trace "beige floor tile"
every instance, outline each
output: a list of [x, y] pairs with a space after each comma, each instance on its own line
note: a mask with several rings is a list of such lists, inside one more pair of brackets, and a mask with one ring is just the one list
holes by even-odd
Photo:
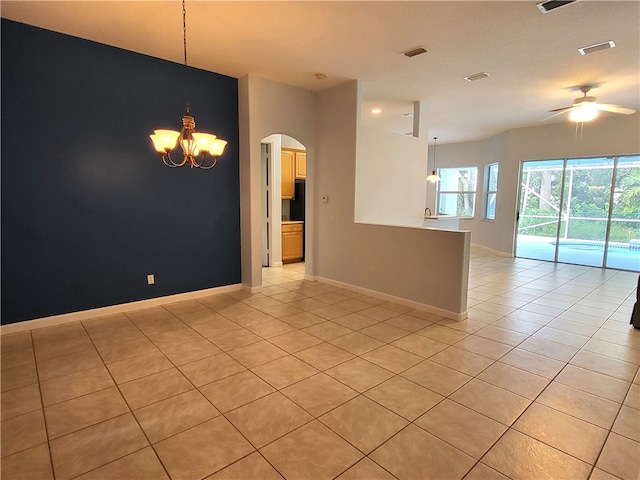
[[204, 480], [282, 480], [283, 477], [268, 463], [260, 453], [254, 452], [213, 475]]
[[472, 376], [476, 375], [493, 363], [493, 361], [480, 355], [452, 346], [430, 357], [430, 361], [438, 363]]
[[465, 480], [510, 480], [506, 476], [489, 467], [482, 463], [478, 462], [470, 472], [465, 476]]
[[381, 467], [376, 464], [367, 457], [365, 457], [360, 461], [336, 478], [336, 480], [395, 480], [395, 477]]
[[57, 378], [40, 384], [41, 395], [44, 406], [52, 405], [64, 401], [110, 387], [114, 385], [112, 378], [105, 366], [88, 370], [84, 370], [67, 376]]
[[420, 310], [411, 309], [406, 311], [406, 314], [413, 317], [423, 320], [425, 320], [432, 324], [442, 320], [443, 316], [428, 312]]
[[613, 426], [612, 431], [620, 435], [624, 436], [637, 442], [640, 442], [640, 410], [628, 407], [623, 405]]
[[499, 315], [480, 311], [473, 311], [473, 309], [469, 309], [469, 318], [461, 321], [445, 318], [437, 322], [437, 325], [444, 326], [469, 334], [472, 334], [484, 328], [487, 324], [500, 318]]
[[619, 480], [619, 477], [617, 477], [602, 470], [598, 468], [594, 468], [589, 479], [590, 480]]
[[160, 442], [154, 446], [155, 451], [172, 479], [196, 480], [212, 474], [253, 452], [254, 449], [222, 415]]
[[563, 362], [567, 362], [578, 352], [578, 348], [541, 338], [533, 337], [533, 336], [520, 344], [518, 348]]
[[537, 402], [606, 429], [610, 429], [620, 408], [620, 404], [592, 394], [566, 386], [556, 382], [552, 382], [538, 398]]
[[399, 373], [421, 362], [423, 358], [392, 345], [385, 345], [363, 355], [363, 358], [382, 367], [395, 373]]
[[41, 409], [5, 420], [1, 421], [1, 446], [0, 450], [2, 457], [8, 456], [46, 442], [46, 432], [43, 411]]
[[112, 387], [50, 406], [45, 407], [45, 415], [49, 439], [53, 439], [81, 429], [127, 413], [129, 409], [117, 388]]
[[15, 480], [54, 480], [48, 445], [45, 443], [2, 458], [0, 476], [1, 478]]
[[365, 395], [385, 407], [410, 421], [414, 420], [428, 410], [441, 401], [444, 397], [399, 376], [396, 376], [383, 383], [367, 391]]
[[263, 338], [269, 338], [287, 333], [297, 329], [293, 326], [278, 319], [267, 319], [269, 320], [249, 324], [244, 327]]
[[268, 340], [273, 344], [289, 353], [294, 353], [318, 344], [323, 342], [320, 339], [303, 331], [297, 330], [271, 338]]
[[43, 343], [58, 342], [80, 337], [88, 335], [87, 334], [83, 326], [80, 322], [74, 322], [72, 323], [64, 324], [55, 326], [35, 329], [31, 331], [34, 345], [38, 345]]
[[333, 320], [337, 318], [342, 316], [347, 315], [352, 312], [348, 310], [335, 305], [329, 305], [328, 305], [313, 309], [308, 313], [311, 313], [326, 320]]
[[540, 394], [549, 383], [549, 379], [503, 363], [496, 362], [478, 375], [477, 378], [484, 381], [529, 399], [533, 400]]
[[144, 480], [170, 480], [156, 455], [151, 447], [147, 447], [137, 451], [89, 472], [76, 478], [79, 480], [123, 480], [127, 479]]
[[86, 321], [82, 322], [96, 348], [112, 344], [124, 342], [145, 337], [135, 324], [128, 319], [124, 314], [119, 314]]
[[238, 408], [225, 414], [229, 420], [256, 448], [260, 448], [306, 423], [312, 419], [310, 415], [279, 392], [275, 392], [244, 406]]
[[275, 391], [271, 386], [250, 371], [243, 371], [199, 388], [200, 390], [218, 410], [224, 413], [251, 402]]
[[590, 337], [588, 336], [578, 334], [559, 329], [548, 327], [550, 326], [545, 326], [536, 332], [533, 336], [535, 338], [539, 338], [548, 340], [577, 348], [581, 348], [588, 341]]
[[410, 315], [402, 314], [384, 321], [384, 323], [406, 330], [410, 332], [416, 332], [431, 325], [433, 323], [426, 320], [414, 317]]
[[401, 480], [430, 478], [439, 479], [461, 479], [472, 467], [476, 463], [474, 459], [422, 429], [414, 425], [410, 425], [403, 430], [369, 455], [371, 459]]
[[371, 303], [357, 298], [349, 298], [351, 299], [336, 304], [341, 308], [348, 310], [352, 312], [359, 312], [368, 308], [371, 307]]
[[532, 322], [534, 321], [529, 322], [523, 319], [512, 318], [512, 316], [508, 315], [492, 323], [492, 326], [504, 329], [527, 336], [532, 334], [539, 330], [543, 326], [538, 323]]
[[398, 316], [398, 312], [378, 305], [372, 307], [364, 309], [359, 311], [359, 314], [380, 321], [385, 321]]
[[500, 359], [501, 362], [552, 380], [565, 366], [567, 363], [559, 361], [521, 349], [516, 348]]
[[318, 419], [328, 427], [364, 453], [368, 454], [407, 425], [407, 420], [395, 414], [364, 396], [358, 396], [324, 415]]
[[332, 319], [332, 322], [353, 330], [359, 330], [376, 324], [382, 321], [368, 316], [363, 315], [360, 313], [350, 313], [346, 315]]
[[116, 343], [97, 346], [97, 349], [105, 364], [108, 364], [134, 357], [138, 355], [157, 351], [157, 347], [149, 340], [145, 337], [135, 338], [136, 339]]
[[327, 341], [334, 339], [353, 332], [353, 330], [344, 326], [338, 324], [331, 321], [326, 321], [304, 328], [304, 331], [322, 340]]
[[315, 314], [311, 312], [305, 311], [304, 312], [295, 314], [288, 316], [281, 317], [280, 320], [299, 329], [307, 327], [324, 322], [327, 318], [322, 317]]
[[590, 465], [534, 439], [516, 431], [510, 429], [483, 458], [483, 463], [511, 478], [531, 480], [569, 478], [577, 480], [588, 478], [591, 469]]
[[494, 444], [508, 428], [502, 424], [446, 398], [420, 417], [414, 423], [432, 434], [479, 460], [485, 452]]
[[318, 370], [295, 357], [289, 355], [253, 368], [252, 371], [276, 389], [280, 389], [316, 374]]
[[591, 352], [599, 354], [637, 365], [640, 364], [640, 350], [633, 348], [615, 344], [594, 338], [592, 338], [584, 345], [583, 350], [587, 350]]
[[250, 331], [244, 328], [238, 328], [230, 331], [209, 337], [209, 339], [212, 343], [223, 351], [227, 352], [227, 351], [252, 344], [263, 340], [262, 338]]
[[461, 331], [441, 325], [432, 325], [417, 332], [417, 334], [424, 336], [436, 341], [450, 345], [451, 346], [469, 335], [465, 332]]
[[328, 341], [332, 344], [355, 355], [361, 355], [385, 344], [384, 343], [371, 337], [358, 332], [353, 332]]
[[579, 352], [571, 359], [570, 364], [588, 369], [626, 381], [631, 382], [638, 370], [638, 365], [633, 364], [583, 350]]
[[313, 298], [302, 298], [287, 303], [294, 307], [304, 311], [308, 311], [316, 309], [327, 305], [323, 302]]
[[39, 385], [36, 384], [11, 390], [1, 393], [1, 419], [4, 420], [37, 410], [42, 408]]
[[517, 421], [512, 428], [592, 465], [594, 464], [607, 437], [608, 431], [594, 425], [538, 403], [533, 403]]
[[182, 373], [197, 387], [204, 385], [240, 372], [246, 370], [243, 366], [227, 354], [224, 353], [217, 355], [183, 365], [179, 367]]
[[226, 353], [247, 368], [252, 368], [257, 366], [287, 355], [285, 351], [280, 349], [274, 345], [267, 341], [264, 340], [259, 342], [232, 350]]
[[629, 388], [629, 383], [619, 379], [590, 370], [572, 365], [567, 365], [558, 375], [554, 381], [612, 400], [619, 403], [622, 402]]
[[318, 421], [313, 421], [261, 449], [263, 455], [286, 479], [307, 478], [317, 480], [330, 480], [360, 460], [363, 454]]
[[185, 300], [187, 301], [178, 302], [165, 305], [163, 307], [187, 325], [193, 325], [205, 322], [210, 319], [215, 318], [216, 313], [205, 305], [195, 300]]
[[410, 334], [392, 343], [392, 345], [414, 354], [421, 356], [423, 358], [428, 358], [437, 353], [449, 347], [449, 345], [418, 334]]
[[477, 336], [492, 340], [500, 343], [514, 347], [516, 346], [528, 338], [528, 335], [496, 326], [494, 325], [488, 325], [474, 333]]
[[55, 378], [73, 374], [80, 371], [97, 368], [103, 365], [102, 360], [95, 349], [92, 349], [40, 362], [37, 362], [38, 375], [41, 382], [51, 380]]
[[288, 387], [282, 390], [282, 393], [299, 405], [316, 418], [317, 417], [338, 406], [344, 403], [357, 395], [355, 391], [325, 374], [321, 373]]
[[508, 426], [512, 424], [518, 417], [530, 404], [531, 400], [477, 379], [473, 379], [451, 395], [451, 399]]
[[119, 388], [131, 409], [136, 409], [165, 399], [170, 397], [188, 391], [194, 387], [175, 367], [168, 370], [137, 379], [120, 385]]
[[494, 360], [497, 360], [509, 352], [512, 348], [511, 346], [492, 340], [475, 335], [467, 337], [456, 344], [455, 347], [475, 353]]
[[[55, 358], [64, 356], [89, 350], [94, 350], [93, 344], [87, 335], [85, 335], [57, 342], [53, 342], [39, 343], [35, 348], [35, 352], [38, 362], [41, 362]], [[5, 360], [3, 355], [3, 362]]]
[[295, 356], [309, 364], [320, 370], [325, 370], [332, 367], [349, 360], [354, 357], [354, 355], [333, 345], [327, 343], [323, 343], [295, 353]]
[[107, 365], [108, 369], [116, 383], [120, 384], [146, 376], [173, 368], [171, 362], [159, 351], [153, 351], [148, 353], [144, 353], [140, 355], [123, 360], [118, 361]]
[[35, 362], [27, 364], [1, 370], [0, 383], [2, 392], [38, 383], [37, 372]]
[[174, 330], [148, 335], [149, 340], [159, 347], [164, 345], [179, 344], [185, 344], [191, 342], [196, 342], [205, 339], [198, 332], [184, 325], [179, 328]]
[[24, 332], [9, 334], [4, 334], [0, 336], [0, 349], [4, 352], [19, 350], [27, 348], [33, 348], [32, 338], [31, 331], [26, 331], [28, 332]]
[[199, 340], [194, 342], [182, 343], [160, 344], [158, 347], [163, 354], [175, 365], [181, 365], [216, 355], [222, 352], [222, 350], [207, 340], [202, 338]]
[[[215, 338], [224, 334], [237, 330], [241, 330], [242, 328], [239, 324], [235, 323], [227, 318], [223, 317], [220, 317], [192, 326], [193, 329], [212, 342], [221, 348], [223, 347], [215, 343]], [[256, 312], [255, 310], [247, 306], [243, 306], [251, 311]], [[256, 313], [256, 315], [264, 315], [260, 314]]]
[[0, 366], [4, 374], [5, 369], [27, 365], [31, 365], [35, 364], [35, 356], [33, 347], [29, 345], [28, 347], [20, 349], [8, 350], [0, 350]]
[[470, 380], [472, 377], [437, 363], [427, 360], [401, 373], [401, 376], [444, 396], [448, 396]]
[[151, 443], [155, 443], [200, 424], [220, 414], [202, 394], [196, 390], [192, 390], [134, 411], [134, 415]]
[[392, 342], [406, 336], [411, 332], [386, 323], [380, 323], [361, 329], [359, 332], [386, 343]]
[[50, 441], [50, 445], [56, 479], [69, 479], [94, 469], [149, 445], [142, 431], [134, 419], [133, 414], [129, 413]]
[[145, 335], [149, 335], [176, 330], [183, 328], [185, 324], [179, 320], [168, 311], [161, 307], [156, 307], [148, 309], [132, 312], [126, 314], [131, 320]]
[[355, 358], [325, 371], [325, 373], [348, 386], [359, 392], [363, 392], [379, 384], [393, 376], [393, 373], [368, 361], [361, 358]]
[[633, 383], [635, 384], [631, 384], [629, 391], [625, 397], [624, 404], [632, 408], [640, 410], [640, 385]]
[[624, 480], [636, 480], [640, 474], [640, 457], [637, 455], [640, 450], [640, 443], [619, 435], [615, 433], [611, 433], [607, 440], [596, 465], [600, 469], [617, 477]]

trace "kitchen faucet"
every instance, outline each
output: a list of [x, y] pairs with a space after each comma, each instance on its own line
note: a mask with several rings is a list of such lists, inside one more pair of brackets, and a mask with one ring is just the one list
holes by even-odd
[[426, 206], [424, 216], [426, 219], [427, 215], [427, 210], [428, 212], [428, 216], [432, 216], [431, 208], [427, 207]]

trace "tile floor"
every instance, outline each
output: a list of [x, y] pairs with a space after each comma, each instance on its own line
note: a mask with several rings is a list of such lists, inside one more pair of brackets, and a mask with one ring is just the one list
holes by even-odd
[[304, 281], [301, 263], [264, 271], [264, 291], [251, 295], [240, 291], [77, 323], [2, 336], [1, 470], [3, 479], [279, 479], [561, 479], [637, 479], [640, 471], [640, 334], [628, 325], [637, 277], [633, 273], [498, 257], [473, 249], [471, 262], [468, 321], [457, 322], [320, 283]]

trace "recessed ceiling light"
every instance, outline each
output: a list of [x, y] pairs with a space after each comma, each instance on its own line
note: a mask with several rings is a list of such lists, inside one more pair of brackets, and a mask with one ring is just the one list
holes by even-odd
[[615, 47], [615, 43], [611, 40], [609, 41], [603, 42], [584, 47], [579, 48], [578, 50], [581, 55], [584, 55], [596, 52], [602, 50], [610, 49]]
[[404, 52], [402, 52], [405, 56], [410, 58], [419, 55], [426, 53], [427, 53], [427, 50], [423, 47], [417, 47]]
[[326, 78], [326, 74], [320, 72], [315, 74], [315, 78], [319, 80], [322, 80]]
[[474, 74], [464, 77], [465, 80], [471, 82], [486, 78], [490, 75], [489, 74], [485, 72], [482, 72]]
[[372, 114], [379, 114], [383, 111], [379, 108], [373, 108], [371, 111]]

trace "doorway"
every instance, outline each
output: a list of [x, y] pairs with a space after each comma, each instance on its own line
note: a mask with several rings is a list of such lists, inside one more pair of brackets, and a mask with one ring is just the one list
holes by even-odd
[[640, 155], [553, 160], [527, 161], [521, 163], [519, 204], [516, 239], [516, 257], [633, 271], [640, 271]]
[[289, 262], [300, 262], [304, 260], [305, 247], [306, 203], [306, 147], [291, 136], [280, 134], [273, 134], [261, 140], [262, 192], [262, 267], [277, 267]]

